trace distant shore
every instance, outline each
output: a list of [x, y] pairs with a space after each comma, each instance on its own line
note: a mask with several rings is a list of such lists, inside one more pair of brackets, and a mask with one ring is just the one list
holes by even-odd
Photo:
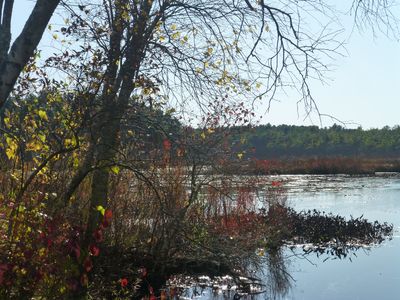
[[337, 158], [319, 158], [297, 159], [275, 159], [271, 160], [251, 159], [245, 161], [233, 163], [226, 167], [226, 171], [232, 174], [255, 175], [269, 175], [292, 174], [338, 174], [361, 175], [372, 175], [385, 176], [394, 175], [400, 172], [400, 158], [346, 158], [341, 157]]

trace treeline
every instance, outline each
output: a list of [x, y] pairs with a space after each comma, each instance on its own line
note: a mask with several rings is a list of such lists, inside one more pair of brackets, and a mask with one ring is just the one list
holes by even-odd
[[348, 129], [336, 124], [328, 128], [319, 128], [316, 126], [305, 126], [283, 125], [276, 126], [268, 124], [254, 127], [235, 127], [232, 134], [236, 150], [245, 151], [246, 157], [260, 159], [282, 159], [320, 157], [353, 157], [376, 158], [395, 158], [399, 156], [400, 152], [400, 127], [398, 126], [391, 128], [387, 126], [380, 129], [374, 129], [364, 130], [360, 127], [356, 129]]

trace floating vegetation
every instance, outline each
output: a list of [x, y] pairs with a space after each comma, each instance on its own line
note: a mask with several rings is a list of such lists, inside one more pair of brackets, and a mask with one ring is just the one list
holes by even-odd
[[351, 217], [348, 221], [343, 217], [338, 215], [328, 214], [316, 210], [312, 210], [297, 212], [290, 208], [281, 208], [287, 210], [287, 223], [289, 227], [287, 231], [284, 244], [292, 248], [301, 246], [306, 253], [315, 252], [319, 255], [324, 253], [332, 255], [338, 258], [346, 258], [349, 252], [353, 252], [358, 249], [380, 244], [387, 239], [391, 239], [393, 234], [393, 225], [385, 222], [381, 223], [377, 221], [371, 222], [361, 216], [357, 218]]

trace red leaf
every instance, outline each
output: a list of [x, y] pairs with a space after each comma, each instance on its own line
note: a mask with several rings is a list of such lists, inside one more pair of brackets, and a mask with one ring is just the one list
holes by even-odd
[[282, 182], [278, 181], [272, 181], [272, 183], [271, 183], [273, 187], [278, 187], [282, 185]]
[[8, 265], [4, 264], [0, 264], [0, 287], [3, 283], [5, 275], [4, 277], [4, 275], [7, 271], [8, 269]]
[[163, 290], [161, 291], [160, 300], [167, 300], [167, 294], [165, 290]]
[[70, 290], [74, 291], [78, 290], [78, 284], [79, 284], [77, 280], [73, 278], [72, 278], [67, 281], [67, 285]]
[[80, 282], [82, 286], [87, 286], [88, 284], [88, 277], [86, 273], [85, 273], [81, 275]]
[[98, 229], [93, 233], [93, 237], [94, 237], [96, 242], [102, 242], [103, 240], [103, 234], [102, 230]]
[[170, 151], [171, 147], [171, 143], [168, 139], [164, 139], [163, 142], [163, 147], [165, 151]]
[[93, 264], [90, 258], [88, 256], [85, 260], [83, 265], [86, 272], [90, 272], [92, 270], [93, 266]]
[[104, 220], [108, 223], [110, 223], [113, 215], [112, 211], [110, 209], [106, 209], [104, 215]]
[[107, 220], [103, 219], [102, 224], [101, 222], [101, 226], [103, 229], [108, 227], [110, 224]]
[[81, 254], [81, 250], [79, 245], [75, 244], [77, 245], [73, 246], [72, 251], [74, 252], [76, 259], [79, 259]]
[[124, 278], [120, 279], [121, 288], [122, 286], [123, 288], [127, 286], [128, 284], [128, 280], [125, 278]]
[[44, 274], [42, 270], [37, 270], [35, 274], [35, 278], [37, 282], [38, 281], [42, 280], [42, 279], [44, 276]]
[[100, 252], [100, 250], [96, 245], [92, 244], [89, 247], [90, 254], [93, 256], [98, 256]]
[[173, 299], [174, 299], [176, 292], [175, 288], [170, 288], [170, 298]]

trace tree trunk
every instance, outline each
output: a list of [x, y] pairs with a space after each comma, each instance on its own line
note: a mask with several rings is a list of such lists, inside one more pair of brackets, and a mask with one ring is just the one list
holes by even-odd
[[88, 220], [86, 232], [86, 238], [85, 247], [89, 244], [93, 234], [100, 222], [101, 216], [97, 210], [97, 206], [101, 206], [106, 207], [108, 202], [108, 195], [109, 173], [110, 167], [114, 163], [118, 148], [119, 139], [118, 139], [120, 127], [121, 114], [111, 111], [105, 111], [104, 118], [100, 121], [103, 122], [99, 132], [100, 134], [96, 152], [96, 169], [93, 171], [91, 187], [91, 194], [89, 202], [90, 203]]
[[[106, 207], [108, 203], [108, 186], [109, 182], [110, 166], [114, 165], [118, 150], [121, 120], [128, 106], [129, 100], [134, 87], [133, 83], [137, 70], [130, 68], [128, 72], [124, 71], [124, 79], [117, 100], [106, 98], [103, 104], [104, 108], [102, 118], [97, 121], [102, 123], [98, 126], [98, 137], [97, 150], [95, 154], [96, 168], [93, 173], [92, 180], [88, 222], [86, 232], [85, 246], [88, 246], [94, 232], [99, 225], [101, 216], [97, 210], [97, 206], [101, 206]], [[133, 60], [129, 59], [126, 64], [133, 65], [132, 60], [135, 61], [136, 56], [133, 54]]]
[[[8, 54], [1, 60], [0, 67], [0, 110], [2, 109], [18, 78], [23, 69], [33, 55], [36, 48], [40, 41], [49, 21], [60, 1], [61, 0], [37, 0], [36, 4], [31, 13], [21, 33], [14, 42]], [[10, 46], [3, 43], [0, 47], [4, 53], [3, 48], [7, 48]], [[7, 38], [7, 33], [6, 31], [4, 38]]]
[[3, 0], [0, 0], [0, 65], [7, 55], [10, 46], [11, 38], [11, 20], [14, 1], [15, 0], [5, 0], [4, 4], [3, 5]]

